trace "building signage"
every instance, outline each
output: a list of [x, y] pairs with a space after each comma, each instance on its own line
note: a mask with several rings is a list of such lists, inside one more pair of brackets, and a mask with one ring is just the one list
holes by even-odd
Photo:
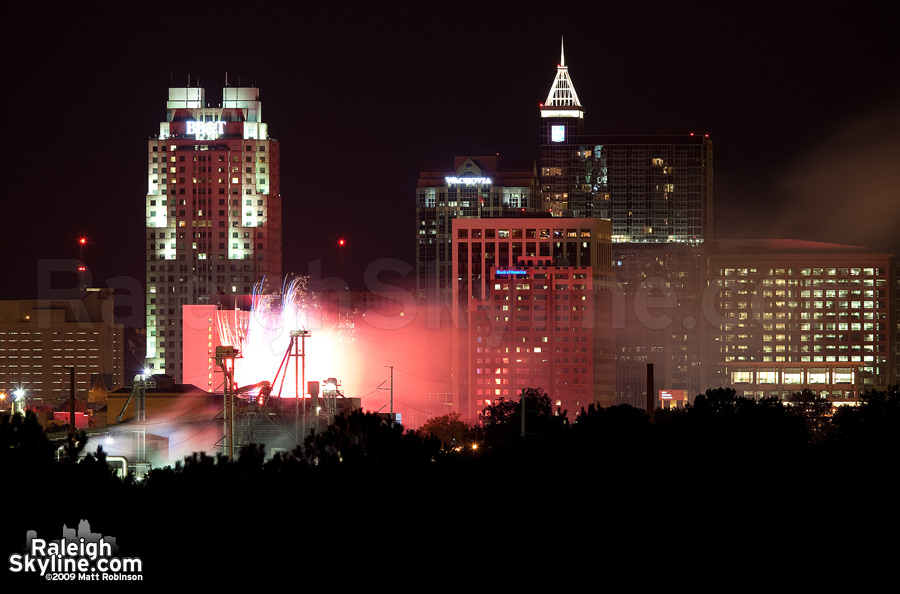
[[472, 185], [491, 185], [492, 181], [491, 178], [485, 177], [445, 177], [446, 185], [458, 185], [462, 184], [467, 186]]
[[668, 400], [681, 401], [687, 401], [687, 390], [659, 390], [659, 399], [662, 401]]
[[192, 121], [187, 122], [187, 135], [195, 135], [198, 140], [203, 139], [215, 139], [220, 135], [224, 134], [225, 121], [212, 121], [208, 122]]
[[526, 275], [528, 271], [524, 270], [496, 270], [496, 275]]

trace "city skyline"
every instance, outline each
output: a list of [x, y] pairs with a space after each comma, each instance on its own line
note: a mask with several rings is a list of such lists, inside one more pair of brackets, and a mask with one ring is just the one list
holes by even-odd
[[[160, 27], [153, 13], [85, 12], [46, 25], [36, 37], [13, 34], [23, 54], [11, 60], [22, 109], [13, 122], [13, 135], [23, 143], [6, 148], [13, 155], [25, 154], [20, 172], [33, 199], [12, 200], [13, 218], [42, 240], [9, 267], [16, 281], [4, 287], [3, 298], [37, 297], [39, 260], [78, 258], [77, 237], [87, 235], [86, 261], [97, 287], [118, 276], [142, 279], [141, 212], [136, 209], [143, 144], [157, 130], [160, 104], [170, 87], [197, 85], [214, 88], [254, 84], [263, 90], [271, 134], [283, 147], [282, 191], [285, 209], [284, 271], [306, 274], [317, 259], [323, 276], [342, 276], [358, 287], [368, 265], [382, 257], [413, 264], [416, 250], [406, 231], [413, 223], [411, 188], [424, 162], [498, 151], [505, 160], [537, 159], [538, 105], [545, 98], [558, 60], [560, 35], [566, 39], [566, 62], [586, 112], [586, 131], [598, 134], [709, 133], [716, 144], [716, 229], [721, 237], [787, 237], [852, 244], [897, 252], [897, 234], [891, 232], [900, 201], [890, 202], [890, 167], [899, 135], [894, 117], [900, 89], [886, 3], [871, 3], [839, 16], [787, 9], [774, 17], [762, 11], [693, 8], [665, 15], [619, 7], [588, 10], [583, 23], [546, 24], [540, 15], [489, 7], [459, 26], [461, 17], [448, 9], [416, 7], [383, 9], [349, 7], [335, 15], [315, 7], [301, 14], [284, 7], [262, 16], [267, 33], [234, 50], [171, 50], [196, 30], [188, 20]], [[78, 141], [56, 155], [52, 170], [37, 156], [69, 127]], [[21, 8], [13, 17], [23, 26], [37, 18]], [[343, 268], [338, 265], [337, 239], [346, 238]], [[446, 41], [431, 39], [434, 27], [446, 31]], [[42, 203], [40, 225], [34, 219], [34, 202]]]

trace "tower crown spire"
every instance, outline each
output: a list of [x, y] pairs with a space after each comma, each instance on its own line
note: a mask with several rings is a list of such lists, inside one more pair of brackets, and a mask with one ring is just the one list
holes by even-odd
[[557, 68], [557, 72], [549, 93], [545, 102], [542, 106], [542, 116], [549, 117], [565, 116], [570, 117], [583, 117], [583, 108], [579, 100], [565, 63], [564, 50], [564, 43], [561, 38], [561, 47], [560, 62]]

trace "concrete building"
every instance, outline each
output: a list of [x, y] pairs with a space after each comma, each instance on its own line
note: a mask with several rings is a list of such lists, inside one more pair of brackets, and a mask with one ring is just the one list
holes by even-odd
[[147, 294], [146, 313], [147, 341], [146, 364], [150, 373], [166, 373], [180, 379], [183, 373], [182, 305], [213, 304], [228, 296], [251, 293], [254, 283], [265, 277], [279, 277], [282, 273], [282, 207], [279, 189], [279, 143], [268, 135], [268, 126], [262, 119], [258, 89], [225, 87], [218, 107], [208, 105], [203, 87], [169, 88], [166, 120], [160, 123], [159, 134], [148, 141], [146, 213], [146, 238]]
[[[542, 387], [572, 415], [594, 401], [604, 406], [614, 404], [613, 345], [611, 322], [613, 281], [609, 222], [597, 219], [540, 217], [507, 219], [454, 219], [453, 224], [453, 278], [457, 279], [453, 299], [453, 372], [454, 406], [464, 418], [475, 418], [487, 400], [517, 397], [523, 387]], [[542, 385], [525, 385], [535, 381], [547, 381]]]
[[807, 388], [838, 402], [856, 400], [861, 391], [885, 389], [898, 381], [896, 345], [890, 344], [896, 324], [894, 262], [893, 255], [874, 253], [862, 247], [794, 240], [720, 240], [709, 245], [709, 286], [703, 298], [716, 364], [711, 370], [710, 385], [732, 386], [742, 395], [783, 397]]
[[470, 302], [469, 313], [468, 385], [474, 393], [476, 408], [480, 409], [499, 398], [514, 399], [526, 388], [541, 387], [549, 394], [556, 409], [568, 411], [573, 416], [593, 403], [614, 404], [614, 341], [610, 329], [611, 295], [609, 289], [595, 290], [594, 280], [599, 277], [590, 266], [553, 265], [551, 258], [523, 258], [515, 266], [507, 268], [490, 267], [490, 278], [492, 289], [488, 297]]
[[76, 395], [88, 401], [93, 381], [99, 376], [112, 384], [106, 388], [115, 389], [124, 384], [124, 327], [114, 322], [114, 299], [111, 289], [88, 289], [82, 299], [0, 301], [0, 390], [24, 390], [26, 399], [32, 404], [51, 404], [67, 400], [70, 387], [70, 367], [76, 368]]

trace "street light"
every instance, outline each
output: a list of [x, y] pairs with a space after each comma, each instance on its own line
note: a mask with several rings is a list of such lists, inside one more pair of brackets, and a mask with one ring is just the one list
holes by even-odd
[[19, 388], [12, 391], [13, 399], [11, 405], [11, 414], [25, 414], [25, 393], [23, 389]]

